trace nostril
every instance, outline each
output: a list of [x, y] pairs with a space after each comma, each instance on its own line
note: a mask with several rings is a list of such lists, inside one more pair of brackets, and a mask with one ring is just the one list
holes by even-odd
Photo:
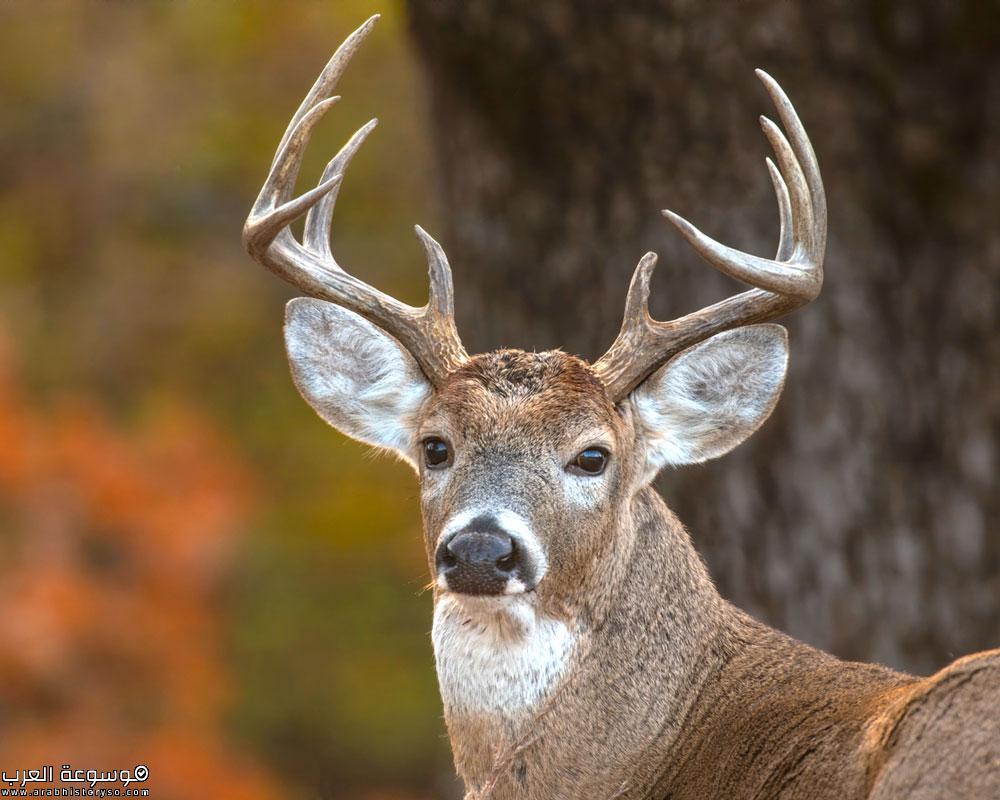
[[436, 557], [436, 562], [439, 569], [450, 570], [459, 564], [459, 557], [452, 548], [452, 542], [447, 542], [438, 547]]
[[506, 572], [510, 572], [515, 569], [517, 560], [517, 552], [516, 545], [512, 540], [510, 543], [510, 552], [500, 557], [496, 563], [499, 569]]

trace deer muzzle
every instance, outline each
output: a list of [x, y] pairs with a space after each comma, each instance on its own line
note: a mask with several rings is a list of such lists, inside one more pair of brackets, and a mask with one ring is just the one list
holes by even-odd
[[479, 515], [456, 529], [446, 530], [437, 547], [435, 561], [439, 588], [459, 594], [490, 596], [521, 594], [534, 588], [538, 580], [538, 568], [523, 535], [513, 526], [504, 525], [502, 520], [493, 515]]

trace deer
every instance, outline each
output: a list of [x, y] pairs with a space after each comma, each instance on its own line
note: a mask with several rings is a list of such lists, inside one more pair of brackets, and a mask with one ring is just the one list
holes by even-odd
[[[308, 404], [335, 430], [409, 463], [419, 479], [425, 550], [433, 588], [433, 652], [453, 758], [469, 800], [657, 798], [675, 800], [794, 798], [1000, 798], [1000, 649], [962, 657], [930, 677], [916, 677], [874, 664], [844, 662], [760, 623], [721, 597], [685, 529], [651, 485], [661, 470], [721, 457], [749, 437], [770, 415], [783, 388], [789, 352], [786, 330], [772, 321], [813, 301], [821, 291], [828, 211], [817, 159], [802, 123], [785, 93], [767, 73], [757, 72], [784, 128], [761, 116], [761, 126], [776, 158], [765, 160], [777, 199], [781, 231], [774, 260], [722, 245], [673, 212], [662, 212], [693, 249], [714, 268], [752, 288], [670, 322], [653, 320], [647, 307], [656, 255], [642, 256], [628, 288], [621, 331], [605, 354], [592, 363], [559, 350], [536, 352], [505, 349], [469, 356], [457, 332], [450, 265], [440, 244], [416, 226], [429, 266], [429, 300], [424, 307], [409, 306], [354, 277], [334, 260], [330, 226], [344, 171], [377, 121], [362, 126], [326, 166], [316, 187], [294, 196], [301, 159], [316, 124], [338, 100], [332, 93], [348, 62], [378, 20], [377, 14], [350, 35], [332, 57], [290, 121], [242, 234], [248, 255], [308, 296], [288, 302], [283, 333], [294, 383]], [[288, 226], [304, 216], [304, 230], [298, 239]]]

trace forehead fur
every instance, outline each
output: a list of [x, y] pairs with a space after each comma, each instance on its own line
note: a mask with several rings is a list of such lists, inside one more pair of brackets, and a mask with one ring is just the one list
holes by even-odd
[[512, 349], [504, 349], [475, 356], [451, 376], [449, 385], [473, 383], [500, 397], [507, 398], [540, 395], [555, 390], [589, 394], [595, 392], [604, 397], [604, 387], [586, 363], [577, 357], [558, 351], [549, 351], [533, 353]]
[[532, 353], [519, 350], [500, 350], [475, 356], [452, 374], [440, 392], [439, 401], [443, 408], [457, 412], [470, 408], [517, 409], [528, 410], [549, 422], [554, 416], [562, 418], [588, 418], [611, 422], [615, 414], [603, 385], [586, 362], [579, 358], [559, 351]]

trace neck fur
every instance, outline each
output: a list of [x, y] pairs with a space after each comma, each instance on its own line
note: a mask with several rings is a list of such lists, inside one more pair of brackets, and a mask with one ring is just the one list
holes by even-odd
[[[436, 599], [433, 637], [440, 687], [457, 767], [473, 798], [479, 795], [495, 798], [553, 796], [557, 786], [572, 796], [607, 796], [641, 777], [635, 774], [635, 763], [649, 763], [649, 751], [667, 750], [680, 731], [681, 721], [707, 677], [725, 656], [721, 633], [729, 621], [730, 607], [719, 597], [685, 530], [652, 488], [634, 496], [628, 517], [607, 539], [629, 543], [576, 598], [558, 602], [540, 600], [537, 595], [480, 599], [442, 595]], [[607, 742], [613, 740], [623, 756], [617, 766], [607, 764]]]

